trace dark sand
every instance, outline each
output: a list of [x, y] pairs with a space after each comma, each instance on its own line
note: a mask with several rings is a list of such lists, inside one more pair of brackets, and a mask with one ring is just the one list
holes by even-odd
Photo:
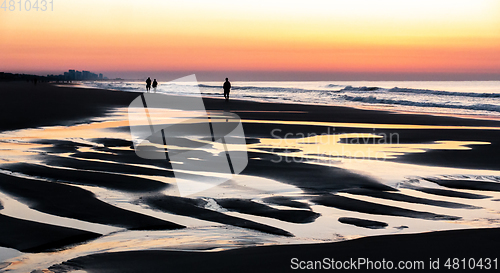
[[441, 196], [469, 199], [482, 199], [491, 198], [491, 196], [482, 195], [464, 192], [460, 192], [451, 190], [440, 189], [430, 188], [421, 187], [407, 186], [403, 186], [405, 187], [416, 190], [426, 193]]
[[[421, 272], [475, 272], [471, 270], [447, 270], [444, 266], [447, 258], [476, 258], [487, 258], [494, 259], [498, 257], [498, 251], [491, 251], [498, 248], [498, 239], [499, 229], [476, 229], [433, 232], [420, 234], [390, 235], [367, 237], [343, 242], [305, 245], [292, 245], [253, 247], [217, 252], [202, 253], [198, 252], [166, 251], [135, 251], [99, 254], [77, 258], [49, 268], [55, 272], [64, 272], [69, 269], [83, 269], [89, 273], [138, 272], [216, 272], [221, 273], [228, 272], [294, 272], [307, 270], [291, 270], [291, 259], [296, 257], [300, 261], [321, 261], [325, 258], [331, 258], [337, 261], [347, 261], [351, 259], [365, 258], [374, 261], [392, 261], [396, 267], [399, 261], [424, 261], [424, 270], [414, 270]], [[429, 260], [435, 261], [439, 259], [440, 270], [429, 270]], [[370, 271], [388, 272], [382, 269]], [[354, 272], [367, 272], [363, 269]], [[351, 272], [352, 268], [343, 272]]]
[[496, 192], [500, 191], [500, 183], [483, 181], [465, 180], [440, 179], [426, 178], [424, 179], [449, 188], [462, 189], [472, 190], [487, 191], [496, 191]]
[[244, 219], [228, 215], [215, 211], [204, 208], [205, 201], [198, 199], [194, 199], [172, 196], [153, 196], [151, 197], [144, 198], [140, 201], [156, 209], [175, 214], [187, 216], [203, 220], [225, 224], [259, 231], [272, 234], [284, 236], [293, 236], [292, 234], [284, 230], [278, 228]]
[[132, 192], [145, 192], [162, 190], [168, 187], [170, 185], [158, 181], [149, 179], [124, 175], [109, 173], [105, 173], [91, 172], [83, 170], [59, 169], [36, 164], [22, 163], [16, 163], [12, 164], [7, 164], [0, 167], [16, 172], [32, 176], [42, 177], [64, 183], [70, 183], [93, 186], [97, 186], [119, 191]]
[[72, 158], [67, 158], [56, 156], [51, 157], [47, 157], [46, 163], [53, 165], [76, 169], [83, 169], [97, 171], [103, 171], [121, 173], [128, 174], [151, 175], [155, 175], [167, 177], [174, 177], [173, 171], [167, 170], [163, 170], [151, 168], [147, 168], [135, 166], [104, 162], [88, 161], [84, 161]]
[[338, 219], [339, 222], [356, 226], [361, 227], [372, 229], [380, 229], [384, 228], [388, 226], [388, 224], [383, 222], [357, 218], [349, 217], [342, 217]]
[[371, 178], [357, 174], [341, 168], [308, 164], [300, 162], [285, 162], [284, 160], [277, 162], [279, 157], [271, 154], [248, 152], [249, 162], [242, 174], [251, 175], [273, 179], [295, 186], [311, 194], [319, 194], [342, 190], [349, 188], [361, 188], [385, 191], [395, 191], [395, 189], [380, 183]]
[[95, 198], [94, 194], [78, 187], [57, 183], [31, 179], [21, 178], [3, 174], [0, 174], [0, 189], [1, 191], [16, 197], [21, 201], [29, 205], [30, 208], [43, 212], [60, 216], [72, 218], [90, 222], [111, 225], [130, 229], [141, 230], [176, 229], [184, 227], [176, 224], [134, 212], [118, 208]]
[[309, 223], [313, 221], [321, 215], [312, 211], [304, 210], [282, 210], [273, 208], [266, 205], [257, 203], [250, 200], [227, 198], [229, 199], [217, 199], [216, 202], [224, 208], [232, 211], [236, 211], [242, 213], [272, 218], [288, 222], [297, 223]]
[[326, 194], [311, 200], [317, 204], [345, 210], [353, 211], [370, 214], [387, 215], [405, 217], [433, 220], [459, 220], [460, 217], [445, 215], [441, 215], [427, 212], [417, 211], [396, 207], [364, 201], [336, 195], [328, 195]]
[[13, 248], [23, 252], [40, 252], [51, 251], [65, 246], [84, 242], [101, 236], [101, 234], [75, 229], [47, 224], [30, 221], [7, 216], [0, 214], [0, 235], [0, 246], [4, 247]]
[[[114, 153], [112, 154], [99, 153], [91, 152], [76, 152], [71, 155], [71, 157], [82, 159], [94, 159], [114, 162], [130, 164], [144, 164], [146, 160], [139, 158], [133, 150], [112, 150], [107, 147], [101, 148], [93, 148], [99, 151]], [[165, 160], [148, 160], [148, 165], [164, 168], [171, 168], [171, 164]], [[131, 142], [128, 146], [132, 146]]]
[[351, 194], [368, 196], [390, 200], [406, 202], [410, 203], [423, 204], [441, 207], [452, 208], [463, 208], [474, 209], [478, 207], [457, 203], [445, 201], [427, 199], [425, 198], [421, 198], [405, 195], [400, 193], [388, 192], [377, 191], [362, 189], [351, 189], [343, 191]]
[[[43, 83], [36, 86], [23, 82], [0, 82], [0, 91], [3, 97], [1, 111], [2, 122], [0, 130], [9, 130], [51, 125], [73, 124], [75, 120], [84, 120], [107, 113], [111, 109], [117, 107], [126, 107], [140, 94], [136, 93], [95, 89], [87, 89], [72, 87], [59, 87]], [[358, 123], [395, 124], [436, 125], [473, 126], [500, 126], [500, 121], [468, 119], [451, 117], [410, 114], [400, 114], [391, 112], [368, 110], [337, 106], [327, 106], [292, 104], [261, 103], [239, 100], [232, 100], [228, 103], [220, 99], [204, 98], [206, 110], [225, 110], [234, 112], [244, 119], [312, 121]], [[278, 111], [289, 111], [283, 114]], [[273, 111], [272, 115], [265, 111]]]
[[[280, 272], [290, 269], [290, 258], [295, 257], [304, 259], [320, 259], [327, 257], [346, 259], [359, 257], [414, 260], [419, 259], [458, 257], [487, 257], [498, 254], [499, 229], [474, 229], [420, 234], [372, 237], [331, 244], [257, 247], [211, 253], [163, 251], [149, 251], [109, 253], [78, 258], [65, 264], [92, 272], [157, 272], [174, 271], [193, 272], [198, 271], [239, 272]], [[438, 220], [455, 220], [454, 216], [440, 215], [377, 204], [334, 195], [337, 191], [360, 190], [376, 191], [379, 198], [429, 204], [446, 207], [456, 205], [433, 200], [409, 198], [400, 194], [388, 194], [397, 191], [370, 178], [340, 168], [310, 165], [302, 163], [270, 163], [275, 156], [264, 153], [249, 153], [249, 163], [243, 174], [276, 179], [304, 190], [315, 203], [358, 212]], [[55, 125], [69, 125], [86, 121], [109, 112], [116, 107], [127, 107], [139, 94], [133, 93], [51, 86], [47, 84], [32, 85], [20, 82], [0, 83], [2, 95], [0, 131]], [[141, 214], [117, 208], [95, 198], [91, 192], [70, 185], [20, 178], [2, 174], [0, 178], [0, 190], [27, 204], [34, 209], [60, 216], [133, 229], [163, 229], [182, 228], [182, 226]], [[500, 127], [500, 121], [466, 119], [462, 118], [396, 113], [340, 107], [309, 105], [261, 103], [233, 100], [227, 103], [220, 99], [205, 98], [204, 102], [208, 110], [231, 111], [248, 120], [347, 122], [358, 123], [475, 126]], [[491, 142], [491, 145], [472, 145], [472, 150], [435, 150], [424, 153], [401, 155], [393, 161], [428, 165], [500, 170], [500, 132], [496, 129], [377, 129], [376, 133], [399, 133], [401, 143], [430, 143], [443, 140], [478, 141]], [[122, 186], [106, 180], [119, 178], [121, 174], [135, 174], [158, 175], [172, 177], [171, 171], [151, 168], [134, 168], [117, 163], [138, 163], [131, 152], [124, 151], [118, 157], [110, 158], [106, 154], [86, 153], [75, 153], [71, 159], [56, 156], [62, 152], [76, 152], [75, 146], [84, 146], [78, 143], [61, 142], [48, 149], [47, 163], [76, 169], [81, 179], [71, 178], [69, 172], [53, 172], [47, 169], [18, 165], [19, 172], [30, 172], [54, 180], [105, 187], [125, 191], [140, 191], [135, 184], [138, 180], [124, 180]], [[158, 196], [139, 199], [157, 209], [191, 217], [287, 236], [292, 236], [288, 231], [205, 209], [197, 200]], [[280, 129], [283, 135], [287, 133], [327, 133], [328, 126], [315, 125], [265, 124], [257, 122], [243, 123], [247, 141], [254, 143], [260, 137], [270, 138], [272, 129]], [[78, 232], [59, 237], [53, 234], [58, 231], [47, 229], [47, 241], [33, 238], [32, 245], [22, 249], [44, 246], [39, 251], [88, 239], [89, 234], [79, 238]], [[458, 181], [437, 181], [447, 188], [492, 190], [499, 191], [496, 185]], [[475, 194], [465, 194], [450, 190], [419, 189], [432, 194], [465, 198], [486, 198]], [[232, 204], [233, 209], [283, 218], [282, 213], [260, 208], [241, 208]], [[309, 208], [298, 200], [270, 199], [265, 202], [300, 208]], [[96, 139], [107, 146], [100, 149], [107, 150], [113, 147], [124, 147], [131, 144], [122, 140]], [[348, 126], [336, 128], [335, 133], [374, 133], [373, 129], [352, 128]], [[14, 225], [2, 233], [2, 237], [23, 238], [23, 231]], [[117, 172], [116, 176], [91, 177], [87, 170]], [[109, 159], [115, 163], [82, 161], [78, 158]], [[165, 161], [149, 161], [148, 165], [165, 167]], [[152, 191], [160, 185], [144, 181]], [[74, 235], [79, 240], [63, 241]], [[127, 133], [129, 127], [118, 129]]]
[[92, 141], [103, 145], [106, 147], [129, 147], [133, 145], [134, 144], [130, 141], [125, 140], [121, 139], [107, 138], [95, 138], [97, 139], [92, 139]]
[[[70, 228], [63, 227], [20, 219], [0, 214], [0, 234], [10, 236], [0, 236], [0, 246], [16, 249], [23, 252], [40, 252], [49, 251], [69, 245], [79, 243], [96, 238], [101, 236], [101, 234]], [[0, 200], [0, 211], [4, 209], [3, 205]]]
[[284, 196], [274, 196], [272, 197], [264, 198], [263, 201], [270, 204], [274, 204], [291, 207], [295, 208], [310, 209], [310, 206], [306, 203], [300, 202]]
[[121, 107], [129, 104], [138, 94], [127, 93], [115, 91], [107, 91], [92, 89], [85, 89], [70, 87], [58, 87], [48, 84], [41, 83], [36, 86], [30, 83], [22, 82], [0, 82], [0, 90], [2, 97], [2, 101], [0, 109], [0, 131], [7, 130], [11, 130], [44, 126], [63, 125], [70, 125], [76, 122], [84, 122], [94, 117], [102, 115], [106, 113], [114, 107]]

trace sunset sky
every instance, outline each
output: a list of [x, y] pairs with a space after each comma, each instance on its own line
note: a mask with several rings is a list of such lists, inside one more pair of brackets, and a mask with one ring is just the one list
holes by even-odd
[[101, 72], [112, 77], [141, 77], [146, 73], [175, 71], [186, 74], [206, 72], [206, 77], [220, 73], [238, 73], [258, 77], [270, 72], [278, 81], [284, 75], [306, 75], [300, 79], [318, 79], [314, 75], [343, 75], [347, 77], [369, 75], [399, 76], [404, 75], [458, 75], [480, 79], [500, 78], [500, 0], [434, 0], [400, 1], [396, 0], [302, 1], [255, 0], [251, 1], [184, 1], [122, 0], [118, 1], [90, 0], [53, 0], [54, 11], [18, 11], [0, 10], [0, 71], [47, 74], [58, 73], [71, 69]]

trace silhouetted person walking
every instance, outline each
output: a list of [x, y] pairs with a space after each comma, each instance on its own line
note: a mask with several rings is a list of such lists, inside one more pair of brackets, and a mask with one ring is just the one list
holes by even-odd
[[229, 95], [231, 87], [231, 85], [229, 81], [228, 82], [228, 78], [226, 78], [224, 83], [223, 86], [224, 92], [224, 96], [227, 102], [229, 99]]
[[150, 91], [151, 87], [151, 80], [149, 76], [148, 79], [146, 81], [146, 90], [149, 91]]
[[158, 87], [158, 83], [155, 78], [152, 84], [152, 88], [153, 87], [155, 93], [156, 93], [157, 85]]

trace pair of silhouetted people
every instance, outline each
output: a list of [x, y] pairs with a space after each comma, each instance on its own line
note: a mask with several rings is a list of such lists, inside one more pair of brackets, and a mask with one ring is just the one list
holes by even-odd
[[223, 86], [224, 92], [224, 96], [227, 102], [229, 99], [229, 95], [231, 87], [231, 85], [228, 79], [229, 78], [226, 78], [224, 83]]
[[152, 82], [149, 76], [148, 79], [146, 81], [146, 90], [149, 92], [151, 89], [151, 83], [152, 85], [152, 86], [155, 92], [156, 92], [156, 89], [158, 85], [158, 83], [155, 78], [153, 82]]

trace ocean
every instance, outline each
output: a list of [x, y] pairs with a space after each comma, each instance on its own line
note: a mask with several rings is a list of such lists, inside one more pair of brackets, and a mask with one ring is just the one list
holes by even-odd
[[[283, 81], [267, 81], [263, 82], [251, 81], [232, 81], [231, 98], [263, 102], [295, 103], [346, 106], [409, 112], [449, 115], [459, 115], [500, 118], [500, 81]], [[145, 92], [145, 83], [141, 81], [114, 81], [100, 82], [82, 82], [85, 87], [100, 88], [126, 91]], [[222, 82], [199, 82], [200, 91], [204, 97], [223, 97]], [[163, 93], [183, 95], [193, 95], [179, 83], [159, 82], [158, 93]]]

